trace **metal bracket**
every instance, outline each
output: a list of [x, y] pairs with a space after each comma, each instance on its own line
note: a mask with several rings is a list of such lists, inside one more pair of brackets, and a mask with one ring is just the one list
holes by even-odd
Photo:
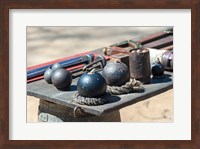
[[84, 115], [84, 112], [82, 108], [78, 106], [77, 105], [74, 109], [74, 114], [73, 112], [74, 118], [78, 118], [78, 115]]

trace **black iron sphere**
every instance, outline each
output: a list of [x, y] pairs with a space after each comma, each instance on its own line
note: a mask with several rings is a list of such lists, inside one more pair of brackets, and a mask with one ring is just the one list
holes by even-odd
[[56, 63], [54, 64], [52, 64], [54, 65], [50, 68], [55, 71], [55, 70], [63, 68], [61, 65], [62, 64]]
[[71, 84], [72, 80], [72, 76], [70, 72], [68, 70], [62, 69], [58, 69], [56, 70], [55, 70], [52, 76], [52, 82], [55, 87], [60, 90], [67, 90]]
[[46, 70], [44, 74], [44, 78], [47, 83], [52, 84], [52, 76], [54, 71], [58, 69], [61, 69], [63, 67], [58, 63], [56, 63], [54, 64]]
[[153, 77], [154, 76], [163, 76], [164, 75], [164, 71], [165, 69], [163, 64], [159, 63], [158, 64], [157, 62], [153, 64], [151, 69]]
[[44, 76], [44, 78], [47, 83], [52, 84], [52, 80], [51, 80], [53, 72], [55, 71], [49, 68], [45, 71]]
[[97, 72], [93, 72], [95, 73], [84, 73], [79, 79], [77, 83], [77, 89], [79, 94], [85, 97], [99, 97], [106, 93], [106, 89], [107, 85], [105, 80], [102, 76], [102, 75]]
[[119, 62], [111, 62], [107, 64], [104, 68], [102, 72], [102, 76], [105, 78], [106, 82], [109, 86], [120, 86], [124, 84], [129, 81], [130, 77], [129, 71], [127, 66], [123, 63]]

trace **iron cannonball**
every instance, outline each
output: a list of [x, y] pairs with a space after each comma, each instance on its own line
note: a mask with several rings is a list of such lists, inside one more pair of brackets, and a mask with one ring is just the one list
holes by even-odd
[[79, 94], [85, 97], [99, 97], [104, 94], [106, 93], [106, 89], [107, 85], [105, 80], [102, 76], [102, 75], [97, 72], [93, 72], [95, 73], [84, 73], [79, 79], [77, 83], [77, 89]]
[[62, 64], [56, 63], [54, 64], [52, 64], [54, 65], [50, 68], [55, 71], [55, 70], [63, 68], [61, 65]]
[[44, 74], [44, 78], [47, 83], [52, 84], [52, 76], [54, 71], [58, 69], [61, 69], [63, 67], [58, 63], [56, 63], [54, 64], [46, 70]]
[[164, 65], [158, 62], [157, 62], [153, 64], [151, 69], [153, 77], [154, 76], [163, 76], [164, 74], [164, 69], [165, 71]]
[[47, 83], [52, 84], [52, 80], [51, 80], [53, 72], [55, 71], [50, 68], [49, 68], [45, 71], [44, 76], [44, 78]]
[[111, 62], [107, 64], [104, 68], [102, 72], [102, 76], [105, 78], [106, 82], [109, 86], [120, 86], [124, 84], [129, 81], [130, 77], [129, 71], [127, 66], [125, 66], [127, 65], [121, 62]]
[[60, 90], [67, 90], [69, 86], [70, 86], [72, 81], [72, 77], [71, 73], [67, 70], [63, 69], [59, 69], [55, 70], [52, 76], [52, 82], [55, 87]]

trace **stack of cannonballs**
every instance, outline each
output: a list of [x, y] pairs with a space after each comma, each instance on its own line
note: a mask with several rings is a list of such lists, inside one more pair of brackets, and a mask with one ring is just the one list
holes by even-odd
[[59, 63], [56, 63], [50, 67], [46, 70], [44, 74], [44, 78], [47, 83], [52, 84], [59, 90], [68, 90], [70, 86], [72, 81], [72, 77], [71, 73], [67, 70], [63, 68], [62, 67]]

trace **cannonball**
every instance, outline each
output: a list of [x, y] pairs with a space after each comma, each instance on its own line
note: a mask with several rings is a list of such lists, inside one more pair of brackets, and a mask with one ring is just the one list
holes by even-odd
[[67, 70], [63, 69], [58, 69], [56, 70], [55, 70], [52, 76], [52, 82], [55, 87], [60, 90], [67, 90], [70, 85], [72, 81], [72, 77], [71, 73]]
[[56, 63], [52, 65], [51, 69], [55, 71], [55, 70], [63, 68], [61, 65], [62, 64]]
[[60, 69], [63, 67], [58, 63], [56, 63], [54, 64], [46, 70], [44, 74], [44, 78], [47, 83], [52, 84], [52, 75], [55, 70]]
[[51, 80], [53, 72], [55, 71], [49, 68], [45, 71], [44, 76], [44, 78], [47, 83], [52, 84], [52, 80]]
[[165, 69], [163, 64], [159, 63], [155, 63], [152, 65], [151, 72], [152, 70], [152, 75], [155, 76], [163, 76], [164, 74]]
[[127, 66], [125, 66], [127, 65], [121, 62], [111, 62], [107, 64], [104, 68], [102, 72], [102, 76], [105, 78], [107, 85], [112, 86], [119, 86], [123, 85], [127, 82], [129, 81], [130, 77], [129, 71]]
[[85, 97], [99, 97], [104, 94], [106, 93], [106, 89], [107, 85], [105, 80], [102, 76], [102, 75], [97, 72], [93, 72], [95, 73], [84, 73], [79, 79], [77, 83], [77, 89], [79, 94]]

